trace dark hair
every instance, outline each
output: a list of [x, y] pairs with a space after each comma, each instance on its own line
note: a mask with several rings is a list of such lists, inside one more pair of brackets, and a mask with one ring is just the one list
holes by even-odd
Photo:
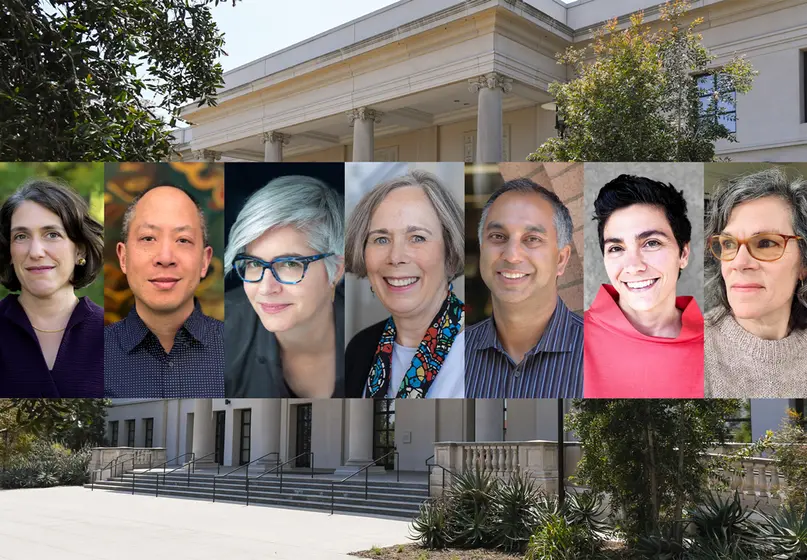
[[57, 215], [61, 220], [68, 238], [76, 245], [84, 248], [86, 264], [76, 265], [71, 283], [77, 289], [87, 286], [95, 280], [103, 266], [103, 226], [90, 215], [88, 203], [66, 184], [62, 184], [50, 179], [33, 179], [23, 184], [5, 201], [0, 209], [0, 281], [9, 291], [17, 291], [22, 288], [11, 263], [10, 234], [12, 215], [22, 202], [29, 201], [36, 203]]
[[601, 250], [604, 255], [604, 228], [611, 215], [616, 211], [637, 204], [645, 204], [661, 208], [664, 212], [679, 247], [679, 252], [683, 253], [685, 245], [691, 241], [691, 224], [687, 216], [687, 207], [683, 192], [676, 190], [672, 184], [667, 184], [644, 177], [622, 174], [601, 188], [594, 204], [595, 210], [594, 218], [598, 223], [598, 237]]
[[121, 234], [121, 241], [125, 243], [127, 242], [130, 225], [135, 213], [135, 208], [139, 201], [149, 192], [157, 188], [164, 187], [170, 187], [181, 191], [193, 202], [197, 209], [199, 215], [203, 238], [203, 247], [209, 246], [208, 231], [206, 219], [203, 209], [195, 197], [188, 191], [174, 184], [166, 182], [161, 182], [150, 186], [140, 193], [130, 202], [125, 211], [123, 216]]

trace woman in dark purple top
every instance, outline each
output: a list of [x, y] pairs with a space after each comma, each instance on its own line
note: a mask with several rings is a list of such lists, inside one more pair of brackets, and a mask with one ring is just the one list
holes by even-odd
[[46, 398], [103, 397], [103, 309], [85, 297], [77, 298], [74, 291], [93, 283], [103, 266], [103, 226], [90, 216], [87, 203], [69, 187], [48, 180], [36, 179], [26, 183], [7, 199], [0, 209], [0, 282], [11, 291], [21, 291], [0, 300], [0, 397]]

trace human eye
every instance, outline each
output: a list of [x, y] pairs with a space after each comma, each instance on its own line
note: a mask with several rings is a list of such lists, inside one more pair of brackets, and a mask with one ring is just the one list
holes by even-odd
[[144, 235], [139, 237], [139, 241], [146, 242], [150, 242], [155, 240], [155, 237], [151, 235]]
[[777, 247], [781, 245], [781, 241], [774, 236], [765, 236], [758, 239], [757, 240], [756, 246], [761, 249]]
[[543, 242], [543, 240], [540, 236], [530, 235], [532, 236], [528, 236], [525, 240], [527, 244], [534, 245]]
[[179, 238], [177, 241], [177, 243], [182, 244], [191, 244], [193, 243], [191, 239], [185, 238]]
[[662, 246], [662, 243], [658, 240], [654, 239], [650, 239], [645, 243], [645, 247], [649, 248], [650, 249], [656, 249]]
[[728, 250], [732, 250], [736, 247], [737, 243], [736, 239], [729, 237], [725, 237], [720, 240], [721, 248]]
[[426, 241], [425, 237], [424, 237], [420, 235], [415, 235], [413, 236], [412, 237], [412, 241], [416, 243], [422, 243]]
[[607, 248], [607, 253], [612, 254], [616, 254], [623, 251], [622, 247], [618, 245], [612, 245]]
[[280, 263], [279, 263], [282, 268], [289, 270], [297, 270], [303, 267], [303, 263], [302, 263], [298, 261], [285, 261]]
[[51, 231], [46, 233], [45, 237], [48, 239], [59, 239], [63, 237], [60, 232], [56, 231]]
[[27, 237], [27, 235], [23, 233], [18, 233], [14, 235], [13, 240], [16, 241], [24, 241]]
[[389, 243], [389, 239], [387, 237], [383, 237], [379, 236], [381, 237], [376, 237], [371, 241], [373, 244], [380, 245], [385, 245]]
[[246, 260], [245, 268], [250, 269], [257, 269], [261, 267], [262, 266], [258, 261], [252, 260], [248, 260], [247, 262]]
[[497, 241], [495, 242], [503, 241], [506, 239], [504, 235], [500, 233], [492, 233], [488, 235], [488, 239], [492, 241]]

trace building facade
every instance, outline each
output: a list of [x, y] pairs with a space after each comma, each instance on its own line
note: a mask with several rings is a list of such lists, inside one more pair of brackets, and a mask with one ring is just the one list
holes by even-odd
[[[193, 125], [175, 132], [176, 147], [183, 159], [217, 161], [522, 161], [547, 139], [555, 135], [555, 116], [548, 84], [568, 79], [572, 70], [556, 62], [555, 55], [572, 45], [579, 46], [591, 40], [591, 32], [615, 16], [624, 27], [631, 13], [643, 9], [646, 22], [658, 23], [660, 2], [656, 0], [579, 0], [568, 5], [552, 0], [404, 0], [228, 72], [216, 107], [185, 106], [183, 116]], [[715, 67], [743, 53], [759, 73], [751, 92], [737, 99], [736, 143], [719, 142], [716, 153], [736, 161], [802, 161], [807, 159], [807, 3], [803, 0], [701, 0], [693, 3], [692, 17], [703, 17], [703, 42], [716, 56]]]

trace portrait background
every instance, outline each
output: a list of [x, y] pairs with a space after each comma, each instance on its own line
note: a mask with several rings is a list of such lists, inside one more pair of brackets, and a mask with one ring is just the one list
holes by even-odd
[[694, 296], [701, 310], [704, 311], [703, 288], [703, 260], [704, 240], [703, 227], [704, 203], [703, 188], [704, 166], [700, 163], [585, 163], [585, 260], [587, 264], [585, 278], [585, 309], [589, 308], [602, 284], [610, 283], [603, 262], [603, 255], [599, 246], [596, 222], [593, 218], [594, 214], [594, 202], [600, 189], [607, 183], [621, 174], [628, 174], [647, 177], [651, 179], [671, 184], [679, 191], [683, 191], [687, 206], [687, 214], [692, 226], [692, 236], [689, 261], [687, 266], [682, 272], [677, 284], [677, 295], [689, 295]]
[[[104, 177], [104, 163], [65, 163], [61, 162], [43, 163], [18, 163], [0, 162], [0, 205], [27, 180], [38, 177], [60, 181], [66, 183], [82, 196], [89, 203], [91, 215], [102, 224], [104, 224], [104, 197], [103, 193]], [[78, 297], [87, 296], [99, 306], [104, 306], [104, 274], [103, 270], [92, 284], [76, 292]], [[0, 298], [5, 297], [9, 292], [4, 286], [0, 285]]]
[[222, 263], [224, 243], [223, 231], [224, 185], [224, 164], [175, 162], [171, 163], [105, 163], [105, 174], [104, 209], [106, 218], [104, 260], [104, 294], [105, 324], [117, 322], [128, 314], [134, 303], [134, 299], [125, 276], [121, 271], [116, 252], [116, 245], [121, 239], [122, 218], [126, 208], [133, 198], [151, 186], [168, 183], [186, 190], [193, 195], [202, 207], [207, 218], [209, 241], [213, 249], [213, 255], [207, 275], [201, 282], [195, 293], [205, 314], [220, 320], [224, 320], [223, 283], [223, 267]]

